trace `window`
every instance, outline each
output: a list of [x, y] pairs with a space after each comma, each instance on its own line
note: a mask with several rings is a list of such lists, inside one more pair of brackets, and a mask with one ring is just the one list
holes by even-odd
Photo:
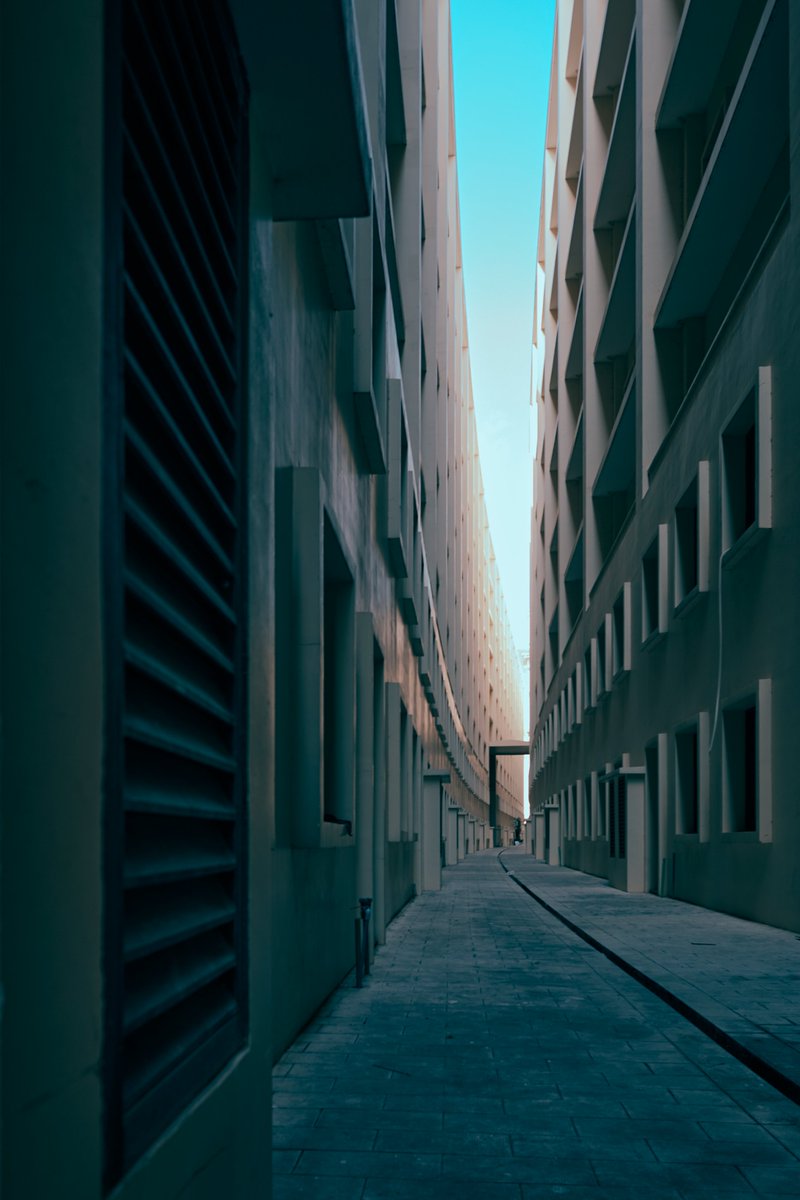
[[595, 641], [597, 658], [596, 671], [596, 694], [598, 699], [607, 692], [607, 622], [604, 620], [599, 629]]
[[699, 772], [698, 749], [698, 729], [696, 725], [677, 731], [675, 738], [675, 785], [677, 832], [684, 834], [697, 834], [699, 830]]
[[709, 510], [709, 465], [706, 460], [698, 464], [698, 472], [675, 507], [675, 523], [674, 603], [676, 608], [681, 608], [687, 601], [708, 590]]
[[667, 626], [667, 525], [659, 525], [657, 536], [651, 542], [642, 559], [642, 642], [645, 643], [666, 632]]
[[591, 711], [595, 704], [593, 661], [595, 653], [594, 648], [594, 638], [584, 652], [584, 706], [587, 711]]
[[[244, 427], [241, 385], [244, 351], [239, 315], [243, 302], [245, 236], [246, 87], [227, 5], [211, 0], [188, 21], [171, 5], [123, 3], [108, 122], [120, 150], [119, 205], [109, 205], [108, 244], [121, 255], [119, 325], [123, 388], [108, 395], [125, 461], [120, 482], [109, 485], [108, 510], [120, 554], [108, 560], [107, 654], [121, 681], [122, 695], [112, 699], [106, 727], [105, 1034], [104, 1042], [105, 1182], [109, 1189], [234, 1055], [247, 1033], [245, 763]], [[216, 131], [207, 141], [202, 131], [206, 122]]]
[[722, 713], [723, 751], [722, 778], [722, 827], [725, 834], [756, 834], [760, 842], [772, 841], [772, 682], [769, 678], [758, 680], [757, 690], [746, 696], [726, 704]]
[[[596, 794], [597, 802], [596, 814], [597, 816], [597, 836], [603, 839], [606, 835], [607, 823], [608, 784], [602, 777], [607, 773], [605, 769], [601, 769], [598, 773]], [[610, 770], [610, 763], [607, 768]]]
[[626, 789], [626, 779], [615, 770], [611, 777], [606, 783], [608, 799], [609, 845], [609, 857], [622, 860], [626, 858], [627, 837], [626, 822], [627, 818]]
[[386, 533], [391, 569], [396, 578], [405, 578], [414, 571], [413, 553], [414, 549], [413, 543], [409, 479], [409, 453], [401, 379], [390, 378], [387, 382], [387, 473], [382, 482], [382, 493], [385, 497]]
[[631, 584], [626, 581], [614, 604], [612, 614], [612, 673], [615, 680], [631, 669]]
[[723, 712], [723, 830], [734, 832], [755, 832], [757, 827], [758, 776], [757, 715], [756, 698], [752, 696]]
[[587, 775], [583, 782], [583, 837], [588, 838], [593, 838], [592, 815], [592, 775]]
[[[386, 356], [387, 299], [380, 230], [377, 216], [374, 212], [372, 221], [357, 221], [356, 269], [358, 302], [355, 313], [354, 345], [355, 407], [368, 472], [383, 475], [386, 470], [387, 402]], [[365, 302], [368, 296], [372, 303]]]
[[757, 385], [743, 400], [723, 431], [721, 442], [722, 526], [722, 550], [729, 552], [759, 529], [767, 529], [771, 523], [771, 368], [761, 368]]
[[697, 481], [696, 478], [683, 495], [675, 509], [675, 601], [676, 607], [698, 587], [698, 514]]
[[355, 637], [354, 589], [353, 578], [328, 515], [324, 519], [323, 658], [323, 810], [325, 823], [342, 825], [342, 833], [351, 833], [354, 809], [354, 787]]

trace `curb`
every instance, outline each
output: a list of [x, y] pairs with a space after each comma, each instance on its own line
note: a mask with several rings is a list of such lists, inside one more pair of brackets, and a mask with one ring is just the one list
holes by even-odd
[[677, 1012], [704, 1034], [792, 1102], [800, 1107], [800, 1084], [761, 1057], [668, 989], [653, 979], [584, 930], [532, 890], [512, 871], [508, 868], [503, 860], [504, 850], [497, 856], [501, 866], [511, 880], [551, 915], [557, 919], [572, 932]]

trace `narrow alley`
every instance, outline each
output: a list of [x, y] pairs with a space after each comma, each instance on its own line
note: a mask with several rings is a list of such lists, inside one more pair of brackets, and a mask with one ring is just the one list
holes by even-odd
[[[397, 916], [362, 991], [349, 978], [280, 1060], [274, 1074], [274, 1197], [349, 1200], [408, 1197], [418, 1200], [530, 1200], [545, 1196], [663, 1200], [737, 1196], [800, 1196], [800, 1110], [790, 1101], [515, 886], [514, 875], [557, 908], [568, 893], [569, 919], [578, 925], [586, 915], [599, 942], [603, 935], [597, 889], [605, 886], [613, 903], [643, 903], [576, 872], [552, 870], [517, 850], [477, 854], [444, 874], [442, 891], [424, 894]], [[662, 987], [668, 976], [680, 982], [699, 942], [708, 939], [707, 921], [716, 921], [718, 936], [701, 988], [720, 1013], [735, 994], [756, 1025], [793, 1028], [800, 946], [794, 936], [652, 897], [649, 940], [659, 948]], [[634, 943], [644, 924], [640, 909], [626, 925], [615, 912], [619, 953], [656, 967]], [[748, 957], [752, 981], [737, 979], [736, 927], [752, 928], [761, 958]], [[768, 1020], [763, 999], [772, 986], [772, 1012]], [[676, 908], [680, 908], [682, 938], [675, 935]], [[740, 1010], [738, 1029], [749, 1023]]]

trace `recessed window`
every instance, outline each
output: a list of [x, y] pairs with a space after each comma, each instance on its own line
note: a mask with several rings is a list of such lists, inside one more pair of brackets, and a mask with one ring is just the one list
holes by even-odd
[[708, 589], [709, 490], [709, 462], [703, 461], [698, 464], [698, 472], [676, 506], [674, 525], [675, 532], [674, 603], [677, 609], [688, 599]]
[[771, 526], [771, 368], [763, 367], [759, 369], [758, 383], [746, 396], [723, 431], [721, 440], [722, 530], [723, 551], [730, 550], [754, 530]]
[[[608, 786], [606, 781], [598, 779], [597, 792], [597, 804], [596, 808], [597, 824], [597, 837], [606, 837], [607, 821]], [[603, 776], [606, 772], [604, 769], [599, 772], [599, 776]]]
[[604, 621], [599, 628], [597, 636], [595, 640], [596, 646], [597, 661], [596, 678], [596, 693], [598, 698], [605, 694], [606, 690], [606, 622]]
[[725, 710], [723, 716], [723, 830], [733, 832], [755, 832], [757, 828], [758, 790], [758, 750], [756, 697], [752, 696]]
[[642, 641], [644, 642], [658, 634], [666, 632], [667, 624], [667, 594], [666, 590], [667, 564], [667, 525], [661, 525], [656, 536], [650, 544], [642, 558]]
[[675, 605], [680, 604], [698, 585], [698, 500], [697, 479], [695, 478], [680, 500], [675, 511]]
[[626, 583], [615, 601], [612, 612], [612, 675], [614, 680], [624, 673], [630, 671], [631, 665], [630, 625], [631, 593], [630, 583]]
[[627, 847], [626, 824], [627, 820], [626, 785], [624, 776], [615, 771], [611, 778], [606, 782], [609, 809], [608, 814], [609, 846], [609, 857], [622, 860], [626, 858]]
[[592, 818], [592, 775], [587, 775], [583, 782], [583, 831], [584, 837], [589, 838], [593, 837]]
[[684, 834], [697, 834], [699, 829], [699, 770], [698, 747], [698, 726], [694, 725], [677, 732], [675, 736], [675, 787], [677, 832]]
[[584, 707], [588, 711], [593, 708], [595, 703], [593, 687], [594, 674], [593, 671], [593, 661], [592, 643], [590, 642], [584, 653], [584, 678], [583, 699]]
[[331, 523], [326, 516], [324, 536], [323, 643], [323, 775], [324, 821], [342, 825], [344, 832], [351, 832], [353, 816], [354, 776], [353, 772], [355, 681], [355, 624], [353, 579]]

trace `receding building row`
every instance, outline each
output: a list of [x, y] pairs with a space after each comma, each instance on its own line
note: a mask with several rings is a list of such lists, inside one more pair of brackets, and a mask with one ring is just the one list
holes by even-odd
[[157, 1198], [270, 1195], [270, 1065], [354, 966], [354, 922], [369, 897], [373, 949], [394, 915], [420, 890], [440, 886], [441, 865], [510, 839], [523, 808], [521, 775], [503, 761], [494, 806], [488, 794], [489, 746], [521, 735], [521, 680], [488, 533], [474, 418], [460, 249], [448, 0], [358, 0], [353, 4], [82, 0], [45, 17], [21, 1], [5, 6], [2, 124], [4, 306], [2, 471], [2, 918], [3, 1182], [10, 1195]]
[[621, 888], [655, 892], [800, 930], [800, 885], [795, 862], [800, 830], [794, 754], [800, 645], [795, 628], [800, 604], [800, 493], [796, 468], [800, 429], [794, 386], [800, 353], [795, 317], [800, 279], [797, 211], [800, 123], [800, 14], [788, 0], [735, 0], [722, 6], [698, 0], [559, 0], [553, 49], [538, 249], [535, 401], [538, 419], [532, 523], [531, 815], [536, 855], [602, 876]]

